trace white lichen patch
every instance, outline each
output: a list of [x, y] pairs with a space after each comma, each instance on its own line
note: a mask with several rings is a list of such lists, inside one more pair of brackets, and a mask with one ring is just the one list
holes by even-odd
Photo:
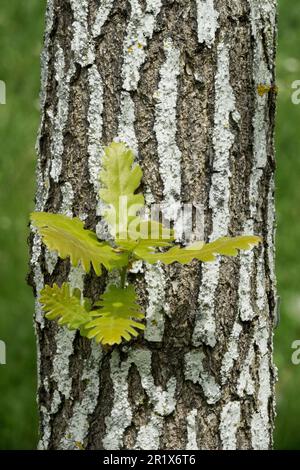
[[[265, 286], [265, 281], [262, 277], [262, 271], [264, 271], [264, 267], [262, 265], [264, 262], [262, 253], [259, 256], [259, 264], [257, 267], [257, 262], [254, 255], [255, 254], [254, 250], [242, 251], [239, 256], [240, 258], [239, 289], [238, 293], [239, 297], [239, 316], [242, 321], [252, 321], [257, 315], [261, 306], [262, 297], [266, 295], [262, 290]], [[254, 234], [254, 227], [253, 220], [251, 219], [246, 221], [244, 228], [244, 234]], [[255, 264], [257, 268], [256, 279], [256, 293], [252, 285], [255, 274]]]
[[51, 251], [46, 248], [45, 251], [45, 257], [46, 267], [49, 274], [52, 275], [56, 266], [58, 260], [58, 256], [56, 252]]
[[196, 0], [197, 12], [198, 39], [200, 44], [205, 43], [208, 47], [212, 46], [215, 40], [215, 36], [218, 28], [218, 22], [219, 14], [216, 10], [214, 4], [214, 0]]
[[215, 404], [220, 400], [221, 396], [221, 388], [216, 382], [215, 378], [211, 375], [207, 369], [203, 364], [205, 358], [205, 354], [201, 351], [193, 350], [185, 355], [185, 376], [186, 380], [189, 380], [196, 384], [200, 384], [208, 404]]
[[160, 447], [160, 437], [162, 433], [164, 421], [163, 417], [156, 414], [153, 412], [149, 421], [146, 425], [141, 426], [138, 432], [134, 448], [138, 450], [158, 450]]
[[256, 260], [256, 270], [257, 274], [256, 281], [256, 304], [258, 311], [263, 312], [267, 307], [268, 301], [267, 297], [266, 280], [265, 264], [264, 253], [264, 248], [262, 247], [259, 255]]
[[250, 8], [250, 14], [252, 34], [255, 40], [256, 39], [263, 34], [267, 52], [270, 58], [273, 58], [274, 54], [275, 41], [274, 40], [274, 29], [276, 25], [277, 0], [265, 0], [263, 3], [259, 0], [248, 0]]
[[[254, 395], [255, 391], [255, 385], [252, 372], [255, 367], [255, 346], [258, 347], [258, 351], [260, 355], [260, 360], [264, 365], [260, 365], [259, 374], [260, 378], [259, 385], [259, 393], [263, 397], [262, 386], [267, 397], [264, 401], [264, 405], [253, 417], [254, 424], [252, 425], [256, 446], [259, 440], [265, 446], [264, 442], [269, 441], [269, 430], [268, 425], [269, 421], [268, 406], [268, 400], [271, 395], [269, 354], [268, 347], [269, 336], [268, 327], [266, 319], [269, 315], [268, 303], [265, 282], [264, 255], [263, 248], [256, 260], [257, 271], [256, 280], [255, 304], [258, 315], [255, 325], [255, 331], [253, 339], [251, 341], [247, 355], [241, 366], [241, 370], [237, 385], [237, 394], [241, 397], [248, 395]], [[256, 425], [259, 419], [261, 419], [260, 431], [256, 431]], [[253, 317], [244, 317], [245, 321], [248, 318], [253, 321]], [[264, 433], [265, 439], [261, 439]], [[250, 296], [249, 302], [252, 300]], [[263, 372], [261, 369], [263, 366]], [[259, 432], [259, 438], [257, 435]]]
[[160, 69], [160, 78], [157, 95], [157, 101], [155, 109], [155, 118], [154, 129], [157, 141], [157, 149], [159, 160], [159, 170], [164, 186], [163, 193], [164, 199], [164, 203], [169, 213], [164, 212], [165, 217], [170, 220], [174, 220], [177, 214], [172, 213], [174, 206], [180, 198], [181, 186], [181, 152], [177, 145], [176, 138], [177, 128], [176, 109], [178, 93], [178, 77], [180, 73], [180, 51], [174, 47], [172, 40], [169, 39], [164, 42], [164, 48], [166, 59]]
[[[124, 433], [126, 428], [131, 424], [132, 416], [132, 412], [128, 396], [128, 376], [131, 364], [135, 364], [140, 375], [141, 384], [146, 393], [153, 408], [153, 414], [148, 424], [145, 426], [149, 433], [152, 428], [154, 434], [148, 435], [148, 439], [152, 442], [158, 443], [161, 433], [158, 434], [159, 427], [152, 427], [154, 422], [160, 422], [159, 418], [170, 415], [175, 410], [176, 404], [175, 394], [176, 392], [176, 378], [171, 376], [164, 391], [161, 386], [155, 386], [151, 368], [152, 356], [151, 351], [145, 350], [130, 350], [126, 361], [121, 361], [120, 357], [117, 351], [112, 352], [110, 365], [111, 369], [111, 377], [113, 382], [114, 398], [113, 407], [110, 415], [106, 417], [106, 434], [103, 440], [103, 444], [104, 448], [109, 450], [118, 449], [122, 447]], [[136, 444], [137, 448], [148, 445], [144, 443], [145, 428], [142, 428]]]
[[133, 262], [131, 267], [130, 269], [130, 273], [136, 274], [145, 272], [144, 271], [144, 265], [142, 260], [138, 260]]
[[196, 319], [193, 334], [193, 345], [197, 347], [204, 343], [209, 346], [214, 347], [217, 341], [216, 336], [216, 324], [214, 312], [214, 302], [219, 276], [219, 271], [220, 261], [216, 260], [215, 262], [202, 265], [202, 280], [198, 298], [198, 310], [196, 314]]
[[88, 118], [88, 162], [90, 178], [90, 181], [94, 188], [97, 196], [98, 194], [100, 186], [99, 175], [101, 167], [101, 159], [103, 151], [101, 143], [103, 122], [102, 118], [103, 108], [103, 85], [101, 76], [96, 65], [93, 65], [88, 71], [89, 97]]
[[44, 405], [41, 405], [40, 408], [41, 423], [40, 421], [41, 429], [41, 437], [38, 443], [37, 449], [40, 450], [45, 450], [47, 449], [51, 434], [50, 423], [50, 416], [47, 409]]
[[269, 430], [262, 418], [261, 414], [259, 412], [255, 412], [252, 418], [251, 425], [251, 431], [252, 445], [254, 450], [268, 450], [270, 442]]
[[261, 317], [255, 334], [255, 342], [258, 348], [260, 355], [259, 374], [258, 404], [258, 410], [254, 414], [252, 418], [251, 429], [252, 445], [254, 450], [267, 450], [270, 446], [270, 431], [269, 408], [269, 400], [272, 395], [270, 366], [269, 349], [269, 335], [266, 318]]
[[60, 213], [69, 217], [73, 217], [72, 205], [73, 207], [74, 196], [74, 192], [71, 183], [67, 182], [61, 186], [62, 201], [61, 204], [60, 209]]
[[93, 64], [95, 60], [95, 56], [93, 46], [93, 41], [89, 34], [88, 25], [88, 10], [89, 4], [88, 0], [81, 0], [79, 3], [78, 0], [70, 0], [71, 7], [73, 12], [73, 16], [74, 20], [72, 25], [73, 31], [73, 36], [71, 46], [72, 50], [74, 54], [74, 60], [83, 67]]
[[94, 38], [98, 37], [101, 33], [102, 28], [108, 18], [114, 4], [114, 0], [102, 0], [99, 6], [94, 24], [92, 30], [92, 34]]
[[60, 45], [56, 43], [55, 56], [55, 77], [57, 84], [57, 109], [55, 115], [49, 114], [52, 118], [53, 124], [53, 129], [51, 137], [51, 161], [52, 159], [50, 174], [55, 183], [59, 181], [59, 177], [62, 169], [62, 159], [64, 148], [64, 133], [67, 122], [69, 111], [69, 105], [70, 83], [71, 79], [75, 72], [75, 67], [72, 62], [70, 66], [66, 71], [65, 57], [64, 52]]
[[138, 144], [135, 132], [134, 124], [135, 122], [135, 108], [133, 100], [131, 97], [129, 92], [123, 91], [121, 95], [121, 113], [119, 118], [118, 137], [114, 140], [121, 142], [125, 142], [128, 146], [133, 151], [136, 156], [138, 155]]
[[116, 450], [122, 448], [123, 436], [126, 428], [131, 424], [132, 416], [132, 412], [128, 398], [128, 381], [127, 381], [129, 370], [131, 364], [130, 361], [125, 361], [121, 362], [118, 352], [114, 351], [111, 356], [110, 365], [110, 375], [112, 380], [114, 396], [112, 409], [110, 415], [105, 419], [106, 427], [106, 433], [103, 439], [103, 448], [109, 450]]
[[241, 423], [241, 406], [239, 402], [235, 401], [226, 404], [223, 408], [221, 414], [220, 430], [220, 434], [222, 445], [222, 450], [236, 450], [237, 444], [237, 435], [238, 429]]
[[50, 170], [51, 162], [49, 159], [46, 165], [44, 172], [41, 169], [41, 157], [39, 147], [37, 143], [36, 147], [37, 147], [38, 158], [36, 172], [36, 179], [37, 183], [36, 188], [36, 200], [35, 211], [42, 211], [47, 201], [49, 192], [50, 184]]
[[221, 376], [222, 384], [228, 383], [227, 382], [230, 377], [230, 374], [234, 366], [235, 362], [239, 356], [239, 339], [243, 329], [239, 323], [235, 322], [232, 329], [231, 335], [230, 335], [228, 348], [224, 355], [222, 362], [221, 371]]
[[[74, 331], [70, 331], [64, 327], [60, 327], [57, 332], [55, 336], [56, 348], [56, 352], [53, 357], [53, 361], [52, 366], [53, 367], [52, 376], [57, 385], [57, 389], [66, 399], [70, 399], [72, 388], [72, 379], [69, 372], [69, 362], [70, 358], [74, 351], [73, 345], [76, 333]], [[61, 401], [60, 395], [58, 398], [59, 402]]]
[[141, 383], [149, 398], [154, 408], [154, 412], [161, 416], [168, 416], [174, 411], [176, 404], [175, 396], [176, 388], [176, 381], [175, 376], [169, 379], [166, 390], [163, 390], [161, 386], [157, 386], [155, 385], [151, 367], [152, 358], [152, 354], [149, 350], [143, 349], [139, 350], [130, 351], [129, 361], [130, 360], [136, 365], [141, 378]]
[[252, 300], [251, 273], [253, 272], [254, 262], [254, 255], [252, 250], [248, 252], [242, 253], [240, 255], [240, 278], [238, 290], [239, 302], [239, 314], [242, 321], [250, 321], [255, 317], [255, 312], [252, 306]]
[[89, 358], [85, 360], [81, 381], [86, 384], [84, 391], [84, 395], [81, 401], [74, 404], [73, 413], [68, 425], [65, 435], [61, 442], [60, 447], [62, 449], [74, 450], [78, 448], [78, 445], [84, 446], [84, 442], [89, 432], [89, 417], [94, 411], [97, 404], [99, 392], [99, 372], [101, 364], [102, 355], [102, 351], [99, 345], [92, 341], [91, 346], [91, 354]]
[[[46, 407], [42, 405], [40, 406], [41, 420], [41, 436], [38, 445], [38, 450], [47, 450], [48, 448], [51, 436], [51, 415], [57, 413], [61, 401], [59, 392], [56, 389], [53, 394], [50, 410], [49, 412]], [[49, 384], [45, 381], [47, 386]]]
[[165, 292], [166, 284], [165, 273], [163, 268], [159, 263], [155, 265], [147, 265], [145, 272], [146, 289], [148, 294], [148, 305], [146, 311], [146, 317], [147, 325], [145, 331], [145, 338], [149, 341], [159, 342], [163, 340], [164, 326], [165, 298]]
[[32, 253], [30, 262], [33, 271], [34, 283], [36, 291], [35, 308], [35, 320], [38, 325], [42, 328], [44, 327], [44, 317], [42, 307], [40, 301], [40, 293], [44, 286], [44, 276], [41, 267], [39, 263], [39, 258], [41, 254], [42, 244], [41, 238], [38, 234], [36, 229], [33, 227], [31, 227], [34, 234], [32, 246]]
[[[133, 272], [144, 272], [145, 274], [146, 289], [148, 296], [148, 304], [146, 312], [146, 316], [147, 326], [145, 332], [145, 337], [150, 341], [162, 341], [164, 330], [164, 322], [165, 324], [164, 316], [168, 311], [169, 305], [166, 304], [166, 297], [165, 293], [166, 285], [166, 276], [163, 268], [161, 264], [151, 265], [139, 261], [133, 264]], [[147, 206], [150, 207], [155, 202], [152, 194], [149, 188], [148, 188], [145, 195], [145, 201]], [[146, 209], [146, 217], [150, 218], [150, 210]]]
[[197, 437], [197, 411], [198, 410], [194, 409], [188, 413], [187, 418], [187, 437], [186, 450], [198, 450]]
[[69, 278], [68, 280], [71, 288], [71, 290], [76, 289], [80, 289], [80, 290], [83, 295], [84, 285], [85, 272], [83, 269], [81, 265], [75, 267], [73, 266], [70, 267]]
[[146, 0], [146, 9], [143, 13], [139, 0], [130, 0], [131, 11], [131, 15], [127, 30], [126, 38], [124, 42], [123, 55], [124, 59], [122, 71], [123, 85], [123, 89], [127, 91], [136, 90], [140, 76], [140, 68], [144, 62], [146, 57], [144, 49], [147, 44], [148, 40], [152, 38], [156, 17], [160, 11], [162, 4], [161, 0]]
[[254, 343], [252, 340], [245, 360], [241, 366], [241, 371], [238, 379], [237, 386], [236, 390], [239, 397], [243, 397], [245, 395], [253, 395], [255, 391], [255, 386], [253, 378], [251, 373], [251, 369], [255, 358]]

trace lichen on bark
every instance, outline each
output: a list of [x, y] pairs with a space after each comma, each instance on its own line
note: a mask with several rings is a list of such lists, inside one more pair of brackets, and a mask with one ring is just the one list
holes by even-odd
[[111, 280], [104, 276], [99, 280], [93, 273], [86, 276], [79, 270], [71, 270], [68, 261], [50, 260], [37, 234], [33, 234], [31, 244], [31, 280], [36, 296], [36, 326], [39, 366], [40, 449], [124, 449], [255, 449], [271, 447], [274, 421], [274, 381], [276, 375], [272, 360], [272, 341], [276, 300], [274, 265], [274, 154], [273, 142], [275, 97], [271, 92], [261, 97], [256, 91], [260, 82], [273, 83], [275, 79], [276, 1], [242, 0], [180, 0], [172, 1], [150, 0], [48, 0], [42, 67], [41, 120], [38, 142], [36, 209], [77, 215], [102, 236], [107, 236], [97, 196], [98, 186], [97, 173], [101, 167], [102, 149], [114, 139], [126, 141], [132, 147], [144, 173], [143, 189], [148, 202], [176, 201], [202, 207], [205, 240], [252, 231], [264, 238], [263, 247], [233, 259], [221, 259], [210, 265], [194, 262], [187, 266], [134, 266], [128, 279], [135, 284], [150, 327], [145, 337], [111, 350], [105, 350], [44, 320], [39, 303], [39, 293], [45, 283], [70, 281], [75, 285], [84, 285], [85, 294], [95, 300]]

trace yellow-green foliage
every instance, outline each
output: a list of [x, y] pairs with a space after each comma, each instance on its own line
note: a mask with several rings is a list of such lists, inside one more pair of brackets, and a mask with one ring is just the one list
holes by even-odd
[[137, 329], [142, 330], [146, 327], [142, 324], [133, 319], [143, 319], [144, 315], [141, 311], [136, 299], [136, 294], [133, 286], [131, 285], [126, 288], [121, 288], [114, 286], [110, 286], [107, 292], [105, 292], [97, 303], [92, 307], [90, 303], [87, 299], [81, 299], [81, 293], [77, 289], [71, 294], [69, 284], [63, 283], [61, 287], [55, 284], [51, 287], [47, 285], [41, 291], [40, 301], [46, 314], [46, 318], [50, 320], [57, 320], [59, 325], [65, 325], [71, 330], [79, 329], [82, 335], [107, 345], [120, 344], [123, 338], [127, 340], [138, 335]]
[[[113, 142], [110, 146], [106, 148], [102, 164], [102, 170], [100, 174], [100, 180], [102, 187], [99, 193], [100, 197], [108, 206], [104, 213], [104, 217], [108, 223], [116, 239], [127, 234], [129, 224], [135, 218], [137, 213], [144, 205], [144, 198], [142, 194], [134, 194], [140, 185], [142, 177], [142, 171], [139, 165], [133, 166], [134, 158], [134, 153], [122, 143], [117, 143]], [[122, 209], [122, 201], [126, 203], [127, 213]]]
[[[135, 319], [142, 320], [144, 316], [137, 302], [137, 297], [133, 286], [126, 287], [125, 277], [126, 271], [132, 262], [139, 259], [152, 264], [159, 261], [167, 265], [176, 262], [186, 264], [195, 259], [204, 262], [214, 261], [218, 255], [236, 256], [239, 250], [247, 250], [259, 243], [261, 239], [255, 236], [224, 237], [207, 244], [202, 241], [198, 241], [189, 246], [183, 248], [179, 245], [174, 245], [174, 232], [156, 221], [141, 219], [140, 212], [144, 205], [144, 196], [136, 193], [141, 183], [142, 171], [139, 165], [134, 165], [134, 153], [121, 143], [112, 143], [105, 151], [100, 179], [102, 186], [99, 197], [107, 204], [104, 216], [115, 238], [113, 246], [108, 243], [99, 241], [95, 233], [84, 228], [83, 222], [77, 218], [70, 218], [59, 214], [35, 213], [31, 214], [31, 220], [48, 248], [57, 252], [62, 259], [69, 257], [72, 265], [76, 266], [80, 263], [86, 272], [89, 272], [91, 264], [98, 277], [102, 271], [102, 264], [108, 271], [119, 269], [121, 273], [122, 287], [110, 286], [93, 308], [75, 292], [71, 294], [68, 284], [63, 284], [61, 288], [56, 285], [52, 287], [47, 286], [42, 290], [40, 299], [49, 320], [58, 320], [59, 325], [66, 325], [71, 329], [79, 329], [82, 335], [108, 345], [119, 344], [123, 339], [128, 340], [138, 335], [138, 330], [144, 330], [144, 325]], [[126, 207], [120, 207], [120, 198], [125, 198]]]
[[70, 218], [64, 215], [39, 212], [31, 213], [31, 220], [33, 224], [38, 230], [46, 246], [51, 250], [57, 251], [58, 255], [63, 259], [70, 257], [71, 265], [77, 266], [79, 261], [87, 274], [90, 270], [91, 263], [98, 277], [102, 272], [101, 265], [103, 265], [109, 270], [120, 267], [127, 264], [127, 260], [125, 254], [117, 253], [107, 242], [100, 242], [94, 232], [84, 228], [83, 222], [78, 217]]
[[183, 264], [189, 263], [194, 259], [204, 262], [210, 262], [215, 261], [218, 255], [235, 256], [238, 254], [238, 250], [247, 250], [259, 243], [260, 238], [256, 236], [240, 236], [236, 237], [224, 237], [210, 243], [206, 244], [203, 242], [197, 242], [184, 248], [178, 246], [174, 246], [166, 252], [162, 253], [156, 253], [150, 252], [138, 247], [135, 251], [136, 256], [146, 261], [151, 264], [153, 264], [160, 261], [167, 265], [176, 262]]
[[80, 295], [77, 292], [72, 295], [70, 291], [70, 287], [67, 283], [63, 283], [61, 287], [60, 287], [55, 284], [51, 288], [48, 284], [41, 290], [40, 301], [46, 313], [46, 318], [50, 320], [57, 320], [59, 325], [66, 325], [71, 330], [80, 328], [90, 320], [89, 309], [89, 302], [85, 300], [81, 301]]
[[123, 289], [115, 286], [110, 286], [107, 292], [103, 294], [102, 298], [96, 305], [101, 308], [91, 312], [94, 319], [85, 326], [88, 331], [85, 335], [89, 338], [95, 338], [97, 342], [110, 345], [116, 344], [120, 344], [123, 338], [128, 341], [133, 337], [138, 335], [137, 329], [144, 330], [145, 326], [133, 319], [143, 319], [144, 315], [141, 311], [141, 309], [137, 302], [135, 290], [132, 285]]

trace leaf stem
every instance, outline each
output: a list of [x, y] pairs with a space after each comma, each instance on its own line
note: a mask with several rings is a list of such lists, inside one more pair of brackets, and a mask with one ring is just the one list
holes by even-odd
[[127, 266], [126, 266], [122, 268], [120, 272], [121, 280], [121, 286], [124, 290], [125, 289], [125, 285], [127, 277]]

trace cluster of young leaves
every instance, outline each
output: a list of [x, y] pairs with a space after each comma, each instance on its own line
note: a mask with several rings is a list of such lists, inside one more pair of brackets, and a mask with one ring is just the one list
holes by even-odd
[[125, 288], [121, 288], [114, 286], [110, 286], [107, 291], [103, 294], [100, 300], [92, 306], [89, 299], [82, 298], [81, 292], [76, 288], [72, 294], [69, 284], [63, 283], [61, 287], [55, 284], [51, 287], [46, 285], [41, 292], [40, 300], [46, 313], [46, 318], [50, 320], [57, 320], [59, 325], [65, 325], [71, 330], [79, 330], [82, 336], [89, 338], [95, 338], [97, 342], [109, 345], [120, 344], [123, 338], [128, 341], [139, 334], [137, 330], [144, 330], [144, 324], [136, 321], [133, 319], [141, 319], [144, 317], [136, 300], [136, 294], [134, 289], [131, 285]]
[[[140, 213], [145, 204], [143, 195], [137, 192], [142, 180], [142, 171], [139, 165], [134, 165], [134, 153], [122, 143], [114, 143], [106, 148], [100, 175], [101, 187], [99, 197], [107, 205], [103, 215], [114, 237], [114, 243], [99, 241], [95, 233], [85, 228], [83, 222], [76, 217], [70, 218], [63, 215], [38, 212], [31, 214], [31, 220], [49, 249], [57, 252], [61, 259], [69, 257], [72, 265], [77, 266], [79, 261], [85, 272], [89, 272], [92, 265], [95, 272], [99, 277], [103, 266], [109, 271], [116, 269], [124, 271], [134, 260], [142, 260], [151, 264], [161, 262], [167, 265], [176, 262], [186, 264], [195, 259], [205, 262], [214, 261], [218, 255], [236, 256], [239, 250], [247, 250], [259, 243], [261, 238], [253, 236], [224, 237], [210, 243], [198, 242], [186, 247], [174, 244], [174, 232], [157, 221], [143, 219]], [[45, 287], [41, 293], [41, 303], [50, 320], [58, 319], [59, 324], [66, 325], [71, 329], [79, 329], [82, 335], [95, 339], [103, 344], [119, 344], [123, 338], [127, 340], [138, 334], [136, 330], [145, 328], [142, 323], [135, 321], [144, 317], [138, 306], [135, 292], [132, 286], [120, 288], [112, 286], [93, 307], [77, 293], [71, 293], [68, 285]], [[123, 200], [127, 206], [121, 205]]]

